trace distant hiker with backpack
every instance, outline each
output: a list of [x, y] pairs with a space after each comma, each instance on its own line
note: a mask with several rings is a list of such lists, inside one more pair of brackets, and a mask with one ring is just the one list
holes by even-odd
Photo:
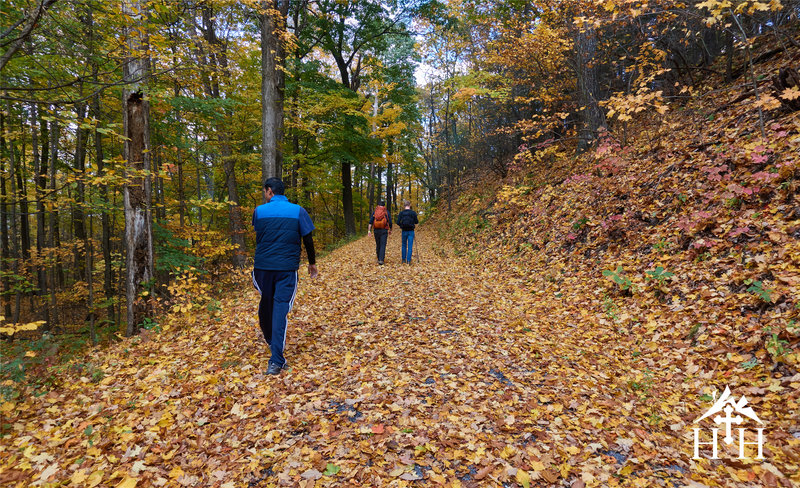
[[370, 219], [368, 227], [368, 235], [372, 235], [373, 229], [376, 243], [376, 252], [379, 265], [384, 265], [385, 253], [387, 238], [391, 234], [392, 226], [392, 222], [391, 217], [383, 201], [379, 201]]
[[284, 184], [279, 178], [268, 178], [264, 184], [263, 190], [266, 203], [255, 208], [253, 216], [253, 224], [256, 234], [256, 246], [254, 268], [252, 275], [254, 285], [261, 296], [258, 311], [259, 323], [265, 339], [271, 350], [271, 356], [266, 373], [270, 375], [276, 375], [286, 368], [284, 354], [288, 313], [291, 311], [297, 291], [298, 275], [301, 253], [301, 239], [305, 246], [308, 257], [308, 273], [312, 279], [317, 278], [318, 272], [315, 262], [315, 253], [312, 235], [314, 226], [309, 215], [303, 207], [289, 202], [284, 195]]
[[401, 255], [403, 263], [411, 264], [413, 247], [415, 235], [415, 225], [419, 223], [417, 213], [411, 209], [411, 204], [409, 200], [404, 200], [404, 209], [398, 214], [397, 221], [398, 226], [402, 229], [401, 240]]

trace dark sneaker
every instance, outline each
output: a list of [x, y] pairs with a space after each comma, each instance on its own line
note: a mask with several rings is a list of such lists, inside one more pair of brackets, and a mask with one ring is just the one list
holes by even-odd
[[271, 375], [276, 375], [280, 374], [281, 370], [286, 369], [286, 365], [282, 366], [284, 367], [279, 366], [275, 363], [270, 362], [267, 369], [266, 374]]
[[378, 264], [380, 265], [384, 265], [384, 261], [380, 261], [379, 259]]

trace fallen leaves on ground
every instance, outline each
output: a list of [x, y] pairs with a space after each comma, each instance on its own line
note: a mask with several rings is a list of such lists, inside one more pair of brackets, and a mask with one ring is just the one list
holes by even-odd
[[[4, 486], [426, 486], [549, 486], [566, 482], [574, 486], [672, 486], [692, 479], [784, 480], [792, 474], [785, 465], [698, 463], [691, 461], [691, 423], [703, 406], [697, 397], [714, 371], [707, 363], [687, 359], [685, 347], [659, 351], [656, 335], [665, 333], [654, 322], [642, 326], [653, 329], [645, 342], [631, 334], [620, 334], [617, 325], [601, 319], [602, 313], [564, 306], [561, 301], [532, 292], [523, 280], [501, 269], [474, 266], [468, 259], [456, 257], [432, 232], [420, 231], [414, 265], [399, 264], [399, 235], [391, 236], [386, 266], [376, 265], [372, 240], [362, 239], [334, 252], [320, 263], [321, 277], [314, 282], [301, 274], [300, 290], [290, 317], [286, 354], [291, 368], [277, 378], [265, 374], [269, 352], [256, 325], [257, 293], [245, 284], [226, 293], [219, 319], [185, 324], [179, 315], [147, 341], [134, 338], [97, 353], [90, 359], [106, 373], [99, 381], [64, 376], [62, 384], [48, 394], [2, 405], [4, 436], [0, 445], [0, 480]], [[766, 375], [753, 387], [795, 389], [798, 382], [778, 383]], [[783, 392], [761, 394], [758, 409], [781, 401]], [[655, 413], [664, 419], [658, 426], [647, 422]], [[630, 389], [636, 380], [646, 386], [645, 392]], [[790, 452], [771, 455], [788, 462]], [[668, 357], [671, 367], [658, 367]]]

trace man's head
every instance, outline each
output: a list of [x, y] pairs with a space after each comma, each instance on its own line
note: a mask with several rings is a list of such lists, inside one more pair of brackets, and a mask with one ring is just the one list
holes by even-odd
[[272, 177], [267, 179], [264, 183], [264, 191], [265, 199], [268, 203], [274, 195], [284, 195], [285, 191], [285, 186], [281, 179], [274, 177]]
[[385, 206], [385, 202], [383, 200], [379, 200], [377, 204], [379, 206]]
[[403, 203], [405, 209], [410, 209], [411, 205], [411, 202], [408, 200], [404, 200]]

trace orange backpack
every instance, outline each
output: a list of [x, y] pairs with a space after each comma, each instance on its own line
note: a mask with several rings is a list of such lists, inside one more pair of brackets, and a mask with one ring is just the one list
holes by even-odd
[[374, 220], [373, 227], [376, 229], [384, 229], [388, 228], [388, 217], [386, 209], [384, 206], [376, 206], [374, 214]]

